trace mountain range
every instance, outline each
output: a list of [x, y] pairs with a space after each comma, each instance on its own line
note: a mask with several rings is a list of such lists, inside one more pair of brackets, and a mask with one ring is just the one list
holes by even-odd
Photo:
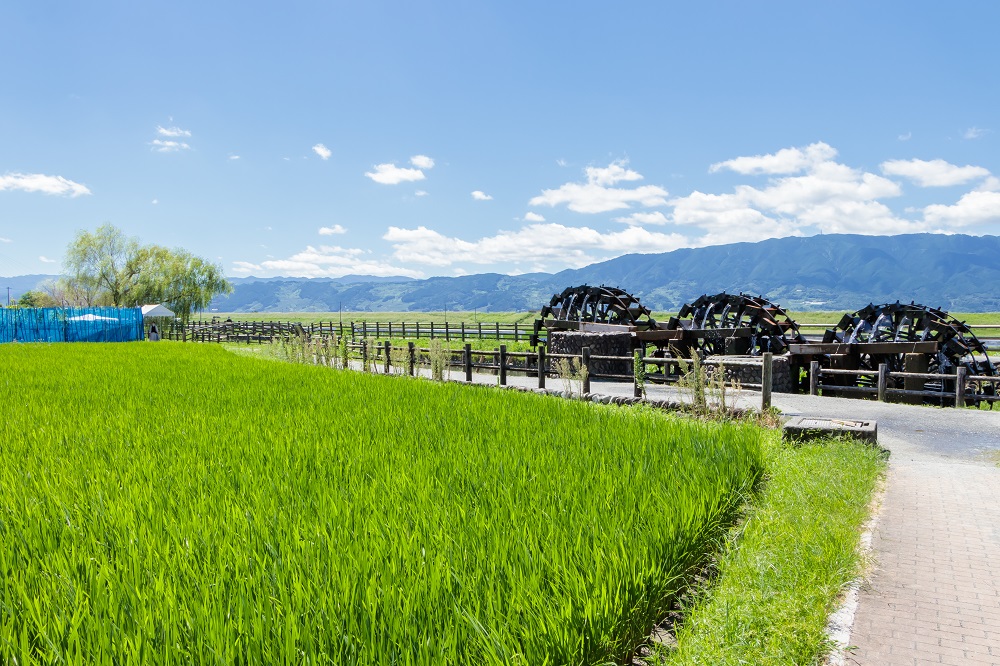
[[[209, 309], [225, 312], [442, 311], [446, 310], [514, 311], [537, 310], [565, 288], [582, 284], [617, 286], [641, 298], [644, 304], [657, 311], [674, 311], [702, 294], [747, 292], [764, 296], [790, 310], [856, 310], [872, 302], [910, 301], [958, 312], [1000, 312], [1000, 236], [911, 234], [891, 236], [829, 235], [785, 238], [681, 250], [657, 254], [630, 254], [577, 269], [512, 276], [493, 273], [422, 279], [395, 277], [348, 276], [340, 278], [233, 278], [234, 293], [214, 299]], [[0, 287], [40, 280], [50, 276], [25, 276], [0, 280]]]

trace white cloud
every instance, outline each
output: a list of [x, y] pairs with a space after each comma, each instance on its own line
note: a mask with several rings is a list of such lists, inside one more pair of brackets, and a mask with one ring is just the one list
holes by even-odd
[[990, 171], [982, 167], [967, 165], [963, 167], [958, 166], [941, 159], [927, 161], [918, 159], [909, 160], [889, 160], [881, 164], [881, 169], [884, 174], [891, 176], [901, 176], [911, 180], [921, 187], [946, 186], [952, 186], [962, 184], [973, 180], [990, 176]]
[[227, 157], [229, 160], [233, 160], [233, 161], [241, 159], [241, 156], [239, 155], [231, 155]]
[[625, 217], [614, 218], [614, 221], [630, 225], [640, 226], [648, 224], [657, 225], [667, 224], [669, 221], [662, 211], [653, 211], [651, 212], [637, 212]]
[[975, 189], [978, 191], [1000, 191], [1000, 178], [990, 175]]
[[912, 132], [905, 132], [907, 133], [898, 135], [897, 139], [902, 142], [909, 141], [912, 137]]
[[151, 202], [152, 205], [158, 205], [158, 199], [156, 199], [154, 198]]
[[523, 220], [530, 222], [545, 222], [545, 217], [539, 214], [532, 211], [528, 211], [524, 216]]
[[403, 182], [410, 182], [425, 180], [425, 174], [419, 169], [413, 168], [397, 167], [395, 164], [389, 163], [375, 165], [374, 171], [363, 174], [377, 183], [394, 185]]
[[39, 255], [39, 260], [44, 263], [48, 263], [53, 264], [58, 262], [57, 260], [48, 258], [43, 255], [41, 255], [40, 257]]
[[963, 134], [963, 138], [968, 140], [972, 140], [980, 138], [990, 133], [991, 130], [975, 127], [969, 127]]
[[92, 194], [86, 186], [59, 176], [53, 176], [42, 174], [8, 173], [0, 177], [0, 191], [8, 190], [12, 191], [37, 192], [52, 195], [61, 195], [73, 197]]
[[177, 152], [190, 149], [190, 145], [186, 143], [172, 140], [166, 140], [154, 139], [151, 143], [155, 152]]
[[157, 126], [156, 131], [158, 135], [171, 138], [187, 137], [191, 137], [191, 132], [177, 127], [173, 127], [165, 128], [161, 126]]
[[434, 167], [435, 161], [431, 158], [425, 155], [417, 155], [411, 157], [410, 160], [411, 165], [419, 169], [430, 169]]
[[471, 192], [471, 195], [474, 200], [481, 201], [488, 201], [493, 199], [493, 197], [479, 190]]
[[4, 237], [0, 237], [0, 243], [12, 243], [13, 241], [12, 239]]
[[423, 197], [428, 196], [428, 192], [424, 190], [418, 190], [413, 194], [418, 197]]
[[565, 167], [568, 166], [568, 161], [562, 158], [560, 158], [556, 160], [556, 164], [561, 167]]
[[605, 233], [586, 227], [570, 227], [552, 223], [528, 225], [516, 231], [501, 231], [495, 235], [471, 241], [446, 236], [423, 226], [412, 230], [391, 226], [382, 238], [393, 244], [395, 258], [400, 261], [436, 266], [449, 266], [455, 263], [488, 264], [504, 262], [527, 262], [551, 268], [558, 265], [582, 267], [600, 259], [631, 252], [664, 252], [688, 245], [688, 240], [681, 235], [656, 233], [637, 227], [630, 227], [621, 231]]
[[317, 143], [316, 145], [312, 146], [312, 150], [324, 161], [329, 159], [333, 152], [325, 146], [325, 145], [321, 143]]
[[631, 189], [609, 187], [619, 182], [640, 180], [642, 176], [636, 172], [625, 168], [626, 161], [617, 161], [605, 168], [589, 167], [585, 170], [587, 177], [587, 183], [567, 183], [554, 190], [543, 190], [542, 194], [531, 199], [528, 204], [534, 206], [542, 205], [555, 206], [565, 203], [570, 210], [583, 213], [599, 213], [630, 208], [634, 202], [646, 207], [665, 206], [668, 192], [659, 186], [647, 185]]
[[319, 235], [332, 235], [343, 234], [347, 231], [342, 225], [336, 224], [331, 227], [321, 227], [318, 231]]
[[924, 217], [928, 223], [945, 227], [965, 227], [988, 223], [1000, 222], [1000, 191], [971, 191], [962, 196], [956, 204], [952, 205], [933, 204], [924, 208]]
[[822, 142], [817, 142], [803, 148], [786, 148], [772, 154], [739, 157], [710, 165], [709, 172], [712, 173], [726, 169], [745, 175], [776, 174], [792, 174], [799, 173], [823, 162], [831, 160], [837, 155], [837, 151], [827, 144]]
[[344, 248], [337, 246], [308, 246], [305, 250], [297, 253], [286, 259], [270, 259], [257, 264], [244, 261], [233, 261], [233, 272], [241, 274], [257, 273], [305, 277], [337, 277], [350, 274], [382, 276], [394, 276], [423, 277], [423, 272], [402, 267], [380, 260], [367, 257], [365, 250], [353, 248]]
[[892, 234], [927, 230], [925, 221], [904, 219], [896, 215], [880, 199], [897, 197], [903, 192], [898, 184], [882, 176], [850, 167], [831, 160], [837, 153], [831, 146], [821, 142], [802, 148], [787, 148], [773, 154], [737, 158], [713, 165], [712, 171], [727, 169], [747, 175], [770, 174], [797, 174], [770, 178], [765, 187], [737, 185], [731, 193], [710, 194], [697, 191], [670, 201], [674, 211], [665, 216], [668, 222], [702, 233], [692, 244], [705, 245], [820, 233]]
[[614, 185], [621, 181], [635, 181], [643, 178], [640, 174], [632, 170], [625, 168], [626, 161], [612, 162], [608, 167], [601, 168], [599, 167], [587, 167], [585, 170], [589, 182], [604, 186]]

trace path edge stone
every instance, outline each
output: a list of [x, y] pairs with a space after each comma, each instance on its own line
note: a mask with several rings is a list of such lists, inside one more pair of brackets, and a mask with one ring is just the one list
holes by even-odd
[[869, 504], [869, 518], [864, 525], [858, 544], [858, 551], [862, 561], [862, 572], [849, 583], [838, 608], [830, 615], [827, 626], [827, 635], [832, 648], [824, 662], [825, 666], [846, 666], [849, 651], [851, 647], [850, 640], [854, 622], [859, 603], [859, 597], [861, 586], [866, 583], [876, 564], [873, 553], [873, 544], [874, 534], [878, 527], [881, 512], [888, 486], [890, 470], [886, 470], [880, 481]]

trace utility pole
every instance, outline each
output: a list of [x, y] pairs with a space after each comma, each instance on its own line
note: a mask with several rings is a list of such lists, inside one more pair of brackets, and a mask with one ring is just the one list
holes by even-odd
[[10, 295], [11, 291], [11, 287], [7, 287], [7, 303], [8, 307], [9, 307], [11, 303], [11, 299]]

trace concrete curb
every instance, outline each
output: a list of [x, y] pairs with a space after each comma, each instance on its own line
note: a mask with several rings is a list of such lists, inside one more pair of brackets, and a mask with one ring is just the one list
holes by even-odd
[[878, 526], [882, 504], [888, 485], [888, 477], [884, 477], [869, 506], [871, 516], [865, 525], [859, 541], [858, 550], [864, 564], [864, 571], [849, 584], [840, 607], [830, 616], [827, 627], [827, 633], [833, 647], [825, 662], [825, 666], [847, 666], [847, 652], [851, 649], [850, 640], [859, 601], [860, 588], [870, 572], [874, 533]]

